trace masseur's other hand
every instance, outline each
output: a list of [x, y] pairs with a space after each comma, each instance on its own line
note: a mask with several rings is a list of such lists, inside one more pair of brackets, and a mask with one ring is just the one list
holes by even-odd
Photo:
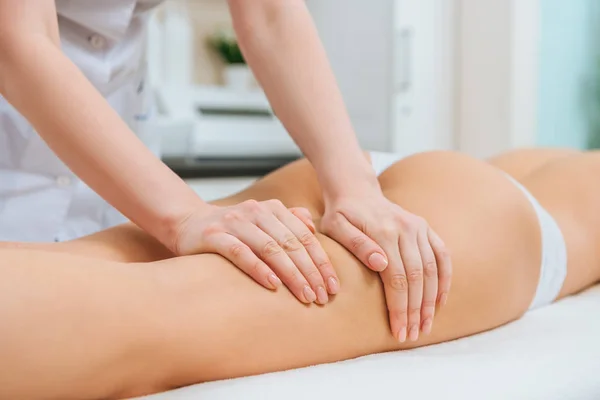
[[287, 209], [278, 199], [260, 202], [249, 200], [237, 205], [228, 207], [206, 206], [191, 214], [182, 222], [177, 230], [177, 239], [174, 247], [179, 255], [214, 253], [222, 255], [264, 287], [274, 290], [283, 282], [301, 302], [325, 304], [328, 300], [328, 294], [336, 294], [339, 289], [339, 282], [331, 263], [324, 250], [314, 234], [315, 230], [309, 211], [301, 208]]
[[428, 335], [431, 331], [436, 304], [444, 306], [450, 288], [451, 274], [451, 262], [444, 244], [423, 218], [414, 215], [386, 199], [379, 189], [342, 197], [327, 201], [321, 228], [328, 235], [350, 250], [355, 256], [371, 269], [380, 273], [384, 286], [392, 333], [402, 343], [408, 338], [413, 341], [418, 339], [419, 330]]

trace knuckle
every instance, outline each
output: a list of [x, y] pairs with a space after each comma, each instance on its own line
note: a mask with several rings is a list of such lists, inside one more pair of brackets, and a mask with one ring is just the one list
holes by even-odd
[[322, 283], [321, 279], [321, 275], [319, 271], [316, 269], [314, 269], [312, 270], [306, 274], [306, 278], [310, 281], [315, 281], [319, 283]]
[[423, 277], [423, 270], [419, 268], [420, 269], [416, 269], [408, 271], [407, 276], [408, 281], [412, 283], [416, 283], [422, 281]]
[[289, 236], [291, 237], [287, 237], [281, 242], [280, 246], [284, 251], [288, 252], [292, 252], [300, 250], [302, 247], [302, 245], [298, 239], [294, 236]]
[[418, 232], [419, 227], [418, 224], [414, 223], [411, 221], [406, 221], [403, 225], [403, 229], [405, 233], [411, 236], [415, 236]]
[[389, 239], [397, 236], [397, 230], [396, 226], [387, 224], [383, 226], [382, 226], [380, 231], [382, 236]]
[[218, 233], [222, 232], [223, 230], [220, 224], [215, 223], [211, 223], [206, 226], [203, 230], [203, 235], [206, 236], [211, 236]]
[[428, 260], [427, 262], [426, 260], [423, 270], [424, 276], [427, 278], [435, 278], [437, 275], [437, 265], [435, 261], [433, 260]]
[[430, 312], [430, 310], [434, 309], [436, 305], [436, 302], [433, 300], [423, 300], [422, 305], [422, 309], [428, 311], [429, 314]]
[[316, 266], [318, 270], [322, 271], [326, 271], [330, 269], [332, 269], [332, 264], [328, 261], [320, 261], [322, 262], [318, 262]]
[[234, 258], [238, 258], [241, 256], [245, 249], [245, 245], [244, 245], [240, 243], [237, 243], [230, 246], [228, 252], [229, 255]]
[[313, 246], [317, 243], [317, 239], [316, 238], [311, 232], [306, 232], [300, 236], [299, 241], [304, 247], [308, 247]]
[[367, 239], [363, 236], [361, 235], [353, 237], [350, 241], [350, 249], [353, 251], [358, 251], [367, 241]]
[[390, 285], [392, 289], [398, 292], [403, 292], [407, 291], [408, 287], [408, 283], [406, 275], [402, 274], [395, 274], [391, 276], [390, 281]]
[[283, 203], [278, 199], [272, 199], [267, 201], [268, 205], [273, 209], [278, 209], [283, 208], [285, 207]]
[[263, 259], [272, 257], [277, 255], [281, 253], [282, 250], [278, 243], [273, 240], [270, 240], [264, 244], [260, 253]]
[[228, 210], [223, 216], [223, 220], [226, 222], [236, 222], [238, 221], [243, 218], [242, 217], [241, 215], [238, 211], [232, 210]]
[[262, 268], [262, 263], [258, 260], [253, 263], [248, 272], [249, 275], [252, 276], [258, 276], [258, 275]]
[[451, 258], [451, 254], [449, 250], [444, 246], [442, 250], [440, 252], [440, 257], [445, 260], [449, 261]]
[[245, 209], [249, 211], [253, 212], [257, 211], [261, 209], [261, 206], [259, 202], [253, 199], [248, 199], [250, 200], [247, 200], [242, 203]]
[[407, 314], [408, 316], [408, 310], [405, 308], [390, 308], [390, 310], [389, 310], [391, 314], [398, 318], [401, 323], [406, 324]]
[[289, 273], [289, 281], [295, 283], [301, 287], [304, 285], [305, 281], [303, 276], [298, 269], [295, 269]]
[[411, 307], [409, 311], [409, 316], [411, 320], [418, 319], [420, 318], [421, 310], [421, 308], [419, 307]]

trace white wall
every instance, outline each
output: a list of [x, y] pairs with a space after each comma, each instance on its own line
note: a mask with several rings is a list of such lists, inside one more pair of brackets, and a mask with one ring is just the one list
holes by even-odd
[[315, 21], [335, 73], [361, 144], [365, 149], [386, 151], [391, 149], [391, 123], [390, 119], [392, 80], [393, 1], [389, 0], [366, 1], [361, 0], [307, 0], [307, 4]]
[[539, 38], [539, 0], [456, 0], [457, 8], [457, 113], [456, 128], [459, 150], [477, 157], [486, 157], [516, 147], [527, 147], [535, 144], [537, 125], [537, 89]]
[[454, 149], [453, 124], [454, 115], [453, 42], [453, 5], [447, 0], [381, 0], [375, 1], [353, 0], [308, 0], [307, 3], [318, 28], [343, 94], [361, 144], [367, 149], [392, 151], [407, 153], [431, 149]]

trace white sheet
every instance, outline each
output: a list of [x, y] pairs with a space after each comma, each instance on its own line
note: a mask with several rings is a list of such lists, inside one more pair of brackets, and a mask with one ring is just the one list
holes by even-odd
[[208, 399], [214, 400], [255, 399], [267, 400], [346, 399], [472, 399], [574, 400], [600, 399], [600, 285], [581, 294], [528, 313], [521, 319], [498, 329], [471, 337], [415, 350], [373, 355], [347, 361], [276, 373], [197, 385], [143, 398], [149, 400], [185, 400]]
[[[149, 400], [185, 400], [208, 399], [214, 400], [255, 399], [267, 400], [272, 399], [300, 400], [313, 399], [456, 399], [591, 400], [600, 399], [600, 285], [581, 294], [529, 313], [519, 320], [493, 331], [455, 341], [413, 350], [368, 356], [353, 360], [276, 373], [197, 385], [143, 398]], [[378, 153], [372, 154], [374, 167], [379, 172], [401, 157], [397, 155]]]

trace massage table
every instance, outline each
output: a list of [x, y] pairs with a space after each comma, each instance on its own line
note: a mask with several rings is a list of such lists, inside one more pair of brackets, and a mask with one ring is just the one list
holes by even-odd
[[[351, 360], [256, 376], [200, 384], [141, 398], [145, 400], [194, 400], [198, 399], [227, 400], [242, 399], [246, 400], [369, 399], [433, 399], [588, 400], [600, 399], [600, 284], [582, 293], [530, 312], [520, 319], [497, 329], [466, 338], [411, 350], [371, 355]], [[376, 154], [373, 161], [377, 170], [381, 170], [399, 157], [395, 155]]]

